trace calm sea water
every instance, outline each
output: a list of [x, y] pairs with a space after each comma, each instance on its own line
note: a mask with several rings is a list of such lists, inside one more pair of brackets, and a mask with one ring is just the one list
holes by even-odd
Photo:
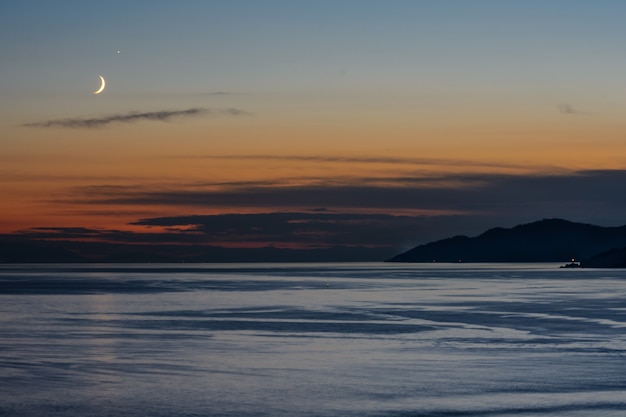
[[0, 416], [129, 416], [491, 416], [625, 416], [626, 408], [626, 270], [563, 270], [554, 265], [415, 265], [373, 264], [137, 265], [0, 265]]

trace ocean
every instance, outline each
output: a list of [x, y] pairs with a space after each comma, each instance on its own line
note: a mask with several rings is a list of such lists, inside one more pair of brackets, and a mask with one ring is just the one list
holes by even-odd
[[626, 270], [559, 269], [557, 264], [415, 264], [349, 263], [337, 264], [0, 265], [0, 415], [61, 417], [258, 416], [320, 417], [327, 416], [485, 416], [494, 417], [595, 416], [626, 416]]

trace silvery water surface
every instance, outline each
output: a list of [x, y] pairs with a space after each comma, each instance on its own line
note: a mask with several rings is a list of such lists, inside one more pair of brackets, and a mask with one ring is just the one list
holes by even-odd
[[626, 270], [588, 270], [560, 269], [554, 264], [501, 264], [368, 264], [92, 265], [0, 265], [0, 416], [297, 416], [626, 416]]

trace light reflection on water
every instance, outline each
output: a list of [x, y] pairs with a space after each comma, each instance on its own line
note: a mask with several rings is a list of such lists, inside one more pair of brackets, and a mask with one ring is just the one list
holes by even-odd
[[255, 264], [242, 265], [84, 265], [0, 266], [0, 415], [23, 416], [414, 416], [622, 416], [626, 406], [626, 270], [559, 270], [556, 265]]

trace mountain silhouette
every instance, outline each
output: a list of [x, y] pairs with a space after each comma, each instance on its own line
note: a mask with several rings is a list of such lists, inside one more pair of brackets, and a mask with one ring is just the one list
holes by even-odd
[[70, 263], [85, 262], [85, 259], [70, 250], [51, 244], [32, 242], [24, 242], [12, 241], [4, 242], [0, 241], [0, 263], [31, 263], [35, 262], [40, 263]]
[[584, 260], [581, 264], [582, 267], [595, 268], [626, 268], [626, 247], [622, 248], [614, 249], [601, 253], [591, 257], [590, 259]]
[[[561, 219], [545, 219], [540, 221], [516, 226], [510, 229], [500, 228], [493, 228], [476, 237], [457, 236], [421, 245], [387, 260], [390, 262], [561, 262], [573, 259], [589, 259], [596, 255], [613, 249], [626, 247], [626, 226], [616, 227], [604, 227], [573, 222]], [[598, 259], [595, 265], [600, 267], [603, 261]]]
[[161, 244], [146, 245], [134, 244], [73, 241], [39, 241], [16, 237], [4, 237], [0, 236], [0, 263], [149, 263], [178, 263], [182, 262], [197, 263], [232, 262], [361, 262], [365, 260], [384, 260], [394, 253], [387, 248], [349, 247], [339, 247], [304, 249], [296, 249], [272, 247], [248, 248], [228, 248], [216, 246]]

